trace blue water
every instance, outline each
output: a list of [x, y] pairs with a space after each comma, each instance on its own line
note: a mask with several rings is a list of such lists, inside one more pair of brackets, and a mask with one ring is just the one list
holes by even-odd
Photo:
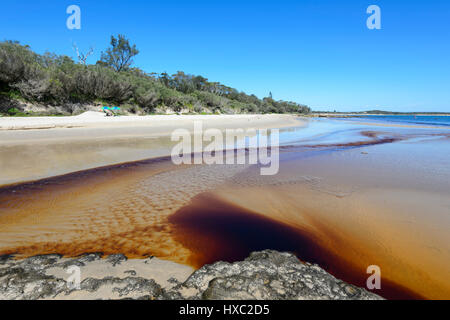
[[438, 116], [430, 115], [426, 116], [420, 115], [414, 116], [416, 115], [369, 115], [365, 116], [356, 116], [353, 118], [345, 118], [345, 120], [355, 120], [357, 121], [367, 119], [383, 122], [388, 122], [408, 124], [420, 124], [424, 125], [445, 126], [450, 126], [450, 116]]

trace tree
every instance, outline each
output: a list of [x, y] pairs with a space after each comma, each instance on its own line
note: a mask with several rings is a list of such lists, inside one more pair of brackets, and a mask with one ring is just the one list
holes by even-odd
[[166, 73], [168, 72], [164, 72], [163, 74], [162, 72], [159, 78], [160, 81], [167, 87], [171, 86], [170, 85], [170, 76]]
[[85, 54], [79, 50], [78, 45], [77, 47], [76, 43], [73, 43], [73, 49], [76, 53], [78, 58], [78, 62], [83, 65], [86, 65], [87, 60], [89, 56], [93, 55], [94, 51], [94, 50], [91, 46], [89, 50], [86, 54]]
[[29, 46], [22, 46], [18, 41], [6, 41], [4, 42], [0, 42], [0, 86], [13, 84], [22, 80], [31, 73], [30, 71], [31, 67], [36, 65], [38, 61], [36, 54], [32, 52]]
[[119, 34], [117, 39], [111, 35], [111, 47], [106, 50], [106, 52], [102, 52], [100, 62], [99, 60], [98, 64], [111, 67], [117, 72], [125, 71], [129, 69], [133, 62], [132, 58], [138, 54], [139, 52], [136, 47], [136, 45], [131, 45], [128, 39], [125, 38], [125, 36]]

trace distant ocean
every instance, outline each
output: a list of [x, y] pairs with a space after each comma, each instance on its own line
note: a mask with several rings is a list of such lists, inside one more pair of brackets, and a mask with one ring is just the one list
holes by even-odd
[[[365, 116], [356, 116], [353, 118], [349, 118], [352, 120], [359, 120], [368, 119], [383, 122], [392, 122], [399, 123], [431, 125], [442, 126], [450, 126], [450, 116], [426, 115], [428, 116], [420, 115], [416, 115], [418, 116], [412, 115], [369, 115]], [[349, 120], [348, 118], [345, 120]]]

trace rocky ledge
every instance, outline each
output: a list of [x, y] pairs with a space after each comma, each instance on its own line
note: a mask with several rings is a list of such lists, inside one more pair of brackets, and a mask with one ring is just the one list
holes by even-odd
[[[43, 255], [20, 260], [16, 260], [9, 256], [0, 257], [0, 299], [150, 299], [155, 300], [176, 299], [211, 299], [215, 300], [226, 299], [266, 299], [270, 300], [289, 299], [340, 299], [344, 300], [381, 299], [381, 297], [337, 279], [316, 265], [302, 263], [293, 254], [267, 250], [260, 252], [254, 252], [244, 261], [233, 263], [219, 262], [205, 266], [194, 272], [188, 267], [150, 257], [142, 260], [128, 260], [124, 255], [112, 255], [103, 259], [101, 254], [95, 253], [69, 259], [56, 255]], [[75, 270], [80, 270], [79, 284], [69, 279]]]

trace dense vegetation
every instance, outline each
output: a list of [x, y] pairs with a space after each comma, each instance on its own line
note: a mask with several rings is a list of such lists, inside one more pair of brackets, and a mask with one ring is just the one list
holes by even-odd
[[96, 104], [121, 105], [122, 109], [132, 113], [148, 114], [168, 111], [200, 113], [310, 113], [310, 108], [293, 102], [276, 101], [270, 97], [259, 99], [254, 95], [250, 95], [216, 82], [209, 82], [205, 77], [186, 74], [180, 71], [174, 75], [149, 73], [132, 66], [133, 58], [140, 52], [122, 35], [117, 38], [111, 36], [111, 47], [101, 54], [101, 60], [91, 65], [86, 64], [86, 55], [78, 54], [78, 62], [69, 57], [48, 53], [41, 55], [34, 52], [28, 47], [12, 41], [0, 42], [0, 112], [4, 114], [20, 114], [20, 107], [12, 108], [14, 102], [21, 101], [46, 106], [60, 106], [66, 115], [80, 111], [80, 106]]

